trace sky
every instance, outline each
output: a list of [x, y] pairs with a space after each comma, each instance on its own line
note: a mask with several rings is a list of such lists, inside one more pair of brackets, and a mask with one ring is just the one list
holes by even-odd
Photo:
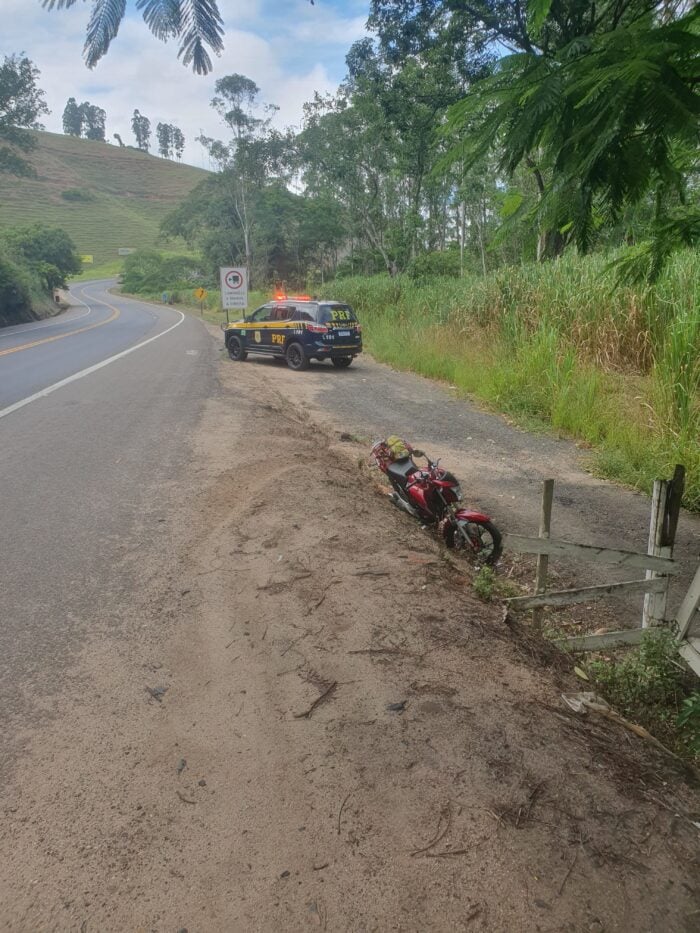
[[303, 104], [318, 93], [334, 92], [345, 74], [345, 56], [352, 43], [364, 36], [370, 0], [316, 0], [313, 6], [306, 0], [218, 0], [225, 27], [225, 49], [219, 58], [213, 57], [213, 73], [198, 77], [177, 60], [177, 42], [162, 43], [151, 35], [136, 8], [135, 0], [129, 0], [127, 16], [108, 53], [92, 71], [85, 66], [81, 55], [91, 2], [79, 2], [67, 10], [46, 11], [39, 0], [1, 0], [0, 55], [25, 53], [40, 70], [39, 85], [44, 91], [51, 114], [41, 119], [46, 130], [62, 133], [62, 113], [68, 97], [98, 105], [107, 112], [107, 138], [118, 132], [128, 146], [135, 144], [130, 122], [134, 108], [151, 120], [153, 136], [157, 122], [176, 123], [186, 136], [185, 161], [209, 169], [209, 158], [194, 138], [200, 134], [225, 139], [225, 129], [210, 105], [216, 79], [235, 72], [253, 79], [261, 90], [260, 100], [280, 107], [274, 121], [276, 127], [300, 126]]

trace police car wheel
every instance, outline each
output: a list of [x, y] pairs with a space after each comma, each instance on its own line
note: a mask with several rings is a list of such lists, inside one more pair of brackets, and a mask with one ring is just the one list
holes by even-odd
[[229, 357], [235, 361], [244, 361], [247, 357], [247, 353], [243, 348], [242, 341], [237, 336], [233, 336], [229, 339], [228, 348]]
[[286, 358], [289, 368], [296, 371], [305, 370], [309, 368], [309, 361], [301, 344], [297, 342], [291, 342], [286, 351]]
[[333, 366], [337, 368], [346, 368], [350, 366], [354, 358], [350, 356], [348, 357], [333, 357], [332, 362]]

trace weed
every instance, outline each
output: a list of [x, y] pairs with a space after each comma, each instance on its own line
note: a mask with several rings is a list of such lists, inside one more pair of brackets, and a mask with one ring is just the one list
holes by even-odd
[[492, 568], [485, 566], [480, 568], [473, 581], [473, 588], [477, 596], [484, 601], [490, 601], [493, 599], [495, 586], [495, 574]]
[[622, 658], [605, 658], [587, 662], [586, 672], [605, 698], [624, 716], [644, 726], [680, 753], [690, 757], [700, 754], [700, 693], [689, 694], [690, 676], [678, 658], [677, 643], [671, 630], [658, 628], [647, 631], [638, 649], [630, 649]]
[[687, 744], [688, 747], [695, 756], [700, 757], [700, 692], [696, 690], [684, 700], [676, 721], [678, 727]]
[[473, 588], [477, 596], [481, 599], [488, 602], [496, 598], [507, 598], [515, 595], [520, 591], [509, 581], [505, 580], [497, 575], [493, 568], [486, 566], [482, 566], [479, 570], [473, 580]]

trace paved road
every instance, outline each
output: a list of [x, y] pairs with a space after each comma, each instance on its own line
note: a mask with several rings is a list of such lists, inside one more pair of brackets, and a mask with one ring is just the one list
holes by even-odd
[[51, 713], [51, 698], [86, 636], [103, 626], [120, 625], [132, 610], [139, 592], [139, 557], [168, 543], [168, 502], [189, 459], [189, 439], [205, 399], [216, 391], [214, 345], [202, 325], [178, 312], [113, 296], [107, 292], [110, 281], [75, 286], [73, 293], [82, 304], [55, 319], [0, 331], [0, 553], [0, 730], [5, 751], [0, 756], [0, 776], [10, 767], [24, 730], [33, 718]]

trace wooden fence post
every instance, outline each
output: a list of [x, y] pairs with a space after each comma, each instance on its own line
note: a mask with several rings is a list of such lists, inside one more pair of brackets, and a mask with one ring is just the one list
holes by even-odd
[[[685, 471], [683, 466], [676, 466], [673, 479], [669, 481], [658, 480], [654, 482], [649, 537], [647, 554], [672, 559], [673, 549], [684, 487]], [[668, 593], [668, 576], [653, 570], [646, 570], [646, 580], [665, 577], [666, 586], [658, 592], [649, 592], [645, 596], [642, 620], [642, 628], [663, 624], [666, 620]]]
[[[554, 483], [554, 479], [548, 479], [543, 482], [543, 488], [539, 532], [539, 538], [550, 538]], [[546, 591], [549, 556], [545, 554], [538, 554], [535, 587], [535, 596]], [[539, 627], [542, 621], [543, 608], [534, 608], [532, 612], [532, 625]]]

